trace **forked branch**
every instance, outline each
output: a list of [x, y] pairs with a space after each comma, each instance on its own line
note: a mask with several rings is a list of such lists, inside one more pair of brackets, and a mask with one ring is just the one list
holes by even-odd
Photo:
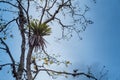
[[[82, 75], [88, 78], [90, 78], [96, 80], [98, 79], [96, 78], [92, 75], [87, 74], [83, 72], [80, 72], [76, 73], [78, 72], [73, 72], [73, 73], [62, 71], [64, 72], [60, 71], [57, 71], [49, 69], [38, 69], [40, 70], [36, 71], [36, 75], [37, 74], [41, 71], [51, 72], [56, 74], [60, 75], [64, 74], [62, 75], [70, 75], [74, 77], [79, 76], [81, 75], [82, 77]], [[34, 79], [36, 76], [35, 74]]]
[[[8, 46], [2, 38], [0, 38], [1, 44], [4, 44], [2, 45], [6, 47], [2, 50], [5, 50], [8, 54], [12, 62], [12, 66], [11, 64], [13, 71], [13, 76], [17, 78], [16, 74], [17, 74], [15, 65], [15, 61], [10, 51]], [[3, 65], [1, 66], [6, 66], [4, 65]], [[8, 65], [7, 63], [6, 65]]]

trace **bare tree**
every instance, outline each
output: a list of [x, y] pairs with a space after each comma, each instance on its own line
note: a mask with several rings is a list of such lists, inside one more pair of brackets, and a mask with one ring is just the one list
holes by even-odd
[[[53, 69], [49, 69], [45, 67], [45, 65], [52, 64], [58, 64], [62, 63], [66, 64], [66, 65], [70, 63], [69, 61], [63, 62], [58, 61], [55, 57], [51, 56], [47, 53], [45, 49], [46, 45], [46, 41], [44, 37], [50, 35], [51, 31], [51, 27], [48, 25], [56, 23], [61, 27], [62, 35], [60, 39], [63, 39], [72, 37], [73, 32], [75, 32], [81, 40], [81, 38], [79, 34], [85, 30], [88, 24], [92, 24], [93, 22], [85, 17], [86, 12], [90, 9], [89, 8], [88, 6], [85, 6], [85, 9], [81, 10], [81, 8], [78, 3], [77, 5], [77, 0], [0, 0], [0, 5], [5, 5], [7, 6], [0, 7], [1, 14], [0, 25], [0, 35], [1, 33], [0, 40], [0, 49], [4, 51], [7, 53], [11, 60], [11, 63], [8, 63], [0, 64], [0, 69], [1, 71], [3, 67], [7, 66], [11, 66], [11, 71], [13, 75], [13, 77], [17, 80], [35, 80], [36, 76], [40, 73], [39, 72], [43, 71], [47, 72], [47, 74], [51, 76], [56, 75], [70, 75], [74, 77], [79, 75], [83, 75], [89, 78], [91, 78], [97, 80], [95, 77], [89, 74], [82, 72], [75, 71], [75, 70], [72, 72], [61, 71], [57, 71]], [[16, 62], [13, 55], [14, 53], [11, 52], [9, 47], [7, 43], [6, 44], [6, 40], [8, 37], [13, 37], [13, 35], [7, 34], [9, 30], [10, 24], [15, 24], [19, 30], [20, 34], [20, 35], [17, 36], [21, 36], [21, 50], [19, 62]], [[67, 21], [68, 17], [71, 18], [71, 22], [69, 23], [65, 23], [63, 19], [64, 16]], [[9, 15], [12, 17], [8, 18], [5, 18], [4, 15], [5, 17], [7, 12], [9, 14], [15, 14], [13, 15]], [[32, 9], [36, 9], [37, 10], [34, 15], [30, 14], [32, 13]], [[37, 62], [40, 58], [41, 64], [37, 64], [39, 63]], [[38, 14], [38, 17], [37, 18], [33, 17], [37, 14]], [[33, 57], [32, 55], [39, 52], [39, 54], [37, 54]], [[27, 56], [24, 55], [26, 54]], [[39, 55], [39, 59], [38, 57]], [[34, 69], [33, 67], [34, 65]]]

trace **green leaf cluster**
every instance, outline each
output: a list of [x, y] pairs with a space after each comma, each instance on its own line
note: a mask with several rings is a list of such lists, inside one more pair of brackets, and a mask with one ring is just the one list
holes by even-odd
[[37, 20], [33, 20], [32, 22], [31, 20], [29, 27], [32, 31], [32, 32], [34, 35], [43, 36], [50, 35], [51, 31], [51, 29], [48, 25], [44, 23], [40, 24], [39, 23]]

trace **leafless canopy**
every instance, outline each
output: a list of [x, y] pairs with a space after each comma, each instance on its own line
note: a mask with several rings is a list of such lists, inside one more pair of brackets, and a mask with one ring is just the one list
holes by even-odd
[[[60, 39], [64, 39], [72, 37], [73, 33], [75, 32], [81, 40], [81, 38], [79, 34], [85, 30], [88, 24], [92, 24], [93, 22], [85, 17], [86, 13], [89, 9], [89, 7], [85, 5], [84, 9], [80, 7], [78, 3], [78, 1], [80, 2], [80, 0], [4, 0], [0, 0], [0, 24], [0, 48], [2, 50], [6, 52], [10, 58], [11, 62], [11, 63], [0, 64], [0, 70], [5, 66], [11, 66], [12, 70], [11, 69], [14, 78], [17, 80], [35, 80], [35, 79], [39, 72], [44, 71], [45, 71], [49, 74], [48, 75], [52, 76], [56, 74], [61, 75], [65, 74], [66, 75], [71, 75], [74, 77], [79, 75], [83, 75], [89, 78], [91, 78], [97, 80], [93, 75], [90, 75], [86, 73], [82, 72], [72, 71], [74, 72], [59, 71], [48, 69], [44, 66], [46, 65], [56, 63], [54, 64], [64, 63], [59, 61], [55, 58], [46, 53], [45, 49], [42, 48], [40, 53], [42, 53], [42, 55], [44, 55], [44, 58], [42, 58], [43, 56], [39, 55], [40, 59], [44, 60], [43, 61], [42, 65], [39, 65], [37, 61], [38, 58], [34, 57], [34, 59], [32, 56], [34, 52], [33, 51], [35, 47], [34, 45], [31, 45], [31, 36], [33, 36], [33, 34], [38, 37], [35, 38], [41, 37], [40, 38], [40, 40], [37, 40], [45, 44], [45, 40], [44, 40], [43, 36], [37, 35], [33, 33], [31, 35], [31, 28], [27, 26], [29, 26], [34, 27], [31, 25], [31, 21], [34, 21], [36, 18], [38, 22], [37, 24], [39, 25], [44, 24], [46, 25], [57, 24], [56, 27], [59, 26], [61, 29], [62, 35]], [[7, 38], [9, 37], [13, 37], [13, 34], [8, 34], [10, 30], [12, 24], [14, 24], [19, 30], [21, 38], [21, 50], [19, 62], [16, 62], [13, 55], [14, 53], [11, 52], [9, 48], [9, 46], [6, 42]], [[65, 62], [66, 65], [70, 63], [71, 62], [67, 61]], [[34, 65], [35, 70], [33, 70], [32, 65]], [[7, 15], [11, 16], [7, 18], [6, 17]], [[26, 54], [28, 56], [25, 56], [25, 52]], [[27, 50], [26, 48], [27, 46]]]

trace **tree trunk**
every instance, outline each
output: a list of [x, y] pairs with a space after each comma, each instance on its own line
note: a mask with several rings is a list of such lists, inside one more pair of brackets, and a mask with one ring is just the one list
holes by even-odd
[[24, 24], [25, 24], [23, 20], [24, 16], [23, 10], [21, 6], [20, 5], [22, 2], [22, 0], [19, 0], [20, 3], [18, 4], [19, 12], [19, 28], [21, 35], [22, 41], [21, 48], [21, 52], [20, 61], [17, 74], [18, 80], [21, 80], [22, 78], [24, 68], [25, 54], [25, 44], [26, 46], [25, 36], [24, 32], [25, 32], [24, 28]]
[[33, 46], [29, 46], [29, 48], [27, 56], [27, 58], [26, 68], [27, 72], [27, 78], [28, 80], [32, 80], [31, 65], [31, 60], [32, 52], [34, 47]]

